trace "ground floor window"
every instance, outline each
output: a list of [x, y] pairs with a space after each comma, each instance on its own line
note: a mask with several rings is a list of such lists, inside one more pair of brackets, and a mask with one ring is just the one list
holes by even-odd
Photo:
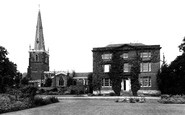
[[103, 78], [102, 81], [102, 86], [111, 86], [111, 80], [108, 78]]
[[151, 87], [151, 77], [149, 76], [142, 76], [144, 77], [140, 77], [141, 88], [142, 87]]

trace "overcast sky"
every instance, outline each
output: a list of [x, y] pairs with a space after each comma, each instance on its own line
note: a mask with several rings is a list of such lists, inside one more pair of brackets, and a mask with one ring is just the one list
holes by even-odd
[[27, 72], [29, 53], [29, 45], [34, 46], [37, 18], [39, 9], [38, 4], [40, 4], [40, 7], [42, 20], [44, 35], [46, 49], [49, 48], [50, 60], [50, 70], [63, 70], [61, 71], [74, 70], [77, 72], [92, 72], [92, 51], [93, 47], [103, 47], [109, 44], [116, 43], [128, 43], [132, 42], [143, 43], [147, 45], [161, 45], [161, 58], [164, 52], [167, 62], [169, 63], [174, 60], [179, 53], [178, 47], [182, 42], [182, 40], [185, 35], [185, 0], [90, 0], [17, 0], [0, 0], [0, 45], [4, 46], [8, 51], [10, 60], [17, 64], [19, 72]]

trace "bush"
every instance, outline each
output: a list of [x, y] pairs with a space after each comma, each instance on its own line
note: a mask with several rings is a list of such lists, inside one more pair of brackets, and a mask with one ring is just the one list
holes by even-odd
[[132, 103], [137, 103], [135, 102], [139, 103], [143, 103], [147, 101], [146, 100], [145, 97], [140, 97], [138, 98], [125, 98], [116, 100], [115, 102], [119, 102]]
[[39, 106], [44, 105], [44, 103], [43, 98], [39, 97], [35, 97], [33, 103], [35, 106]]
[[117, 95], [113, 92], [109, 93], [109, 96], [115, 96]]
[[28, 100], [26, 99], [22, 101], [16, 101], [13, 97], [12, 99], [12, 95], [1, 95], [0, 98], [0, 104], [1, 102], [0, 107], [0, 113], [2, 113], [7, 112], [20, 110], [25, 109], [30, 107], [30, 104]]
[[56, 88], [54, 88], [48, 91], [56, 92], [59, 90]]
[[43, 89], [41, 89], [37, 92], [40, 94], [46, 93], [45, 92], [45, 90]]
[[58, 98], [54, 97], [50, 97], [51, 102], [54, 103], [59, 102]]
[[73, 86], [71, 84], [70, 88], [69, 86], [70, 94], [78, 94], [76, 95], [80, 94], [84, 94], [85, 90], [85, 87], [81, 85], [77, 85]]
[[176, 95], [172, 96], [163, 96], [162, 98], [162, 95], [160, 100], [158, 100], [159, 103], [168, 104], [185, 104], [185, 99], [183, 94], [183, 96], [179, 95]]
[[3, 113], [13, 111], [21, 110], [34, 107], [40, 106], [53, 103], [59, 102], [58, 98], [54, 97], [49, 97], [42, 99], [44, 98], [39, 97], [35, 97], [30, 104], [30, 98], [21, 98], [21, 99], [17, 101], [15, 97], [12, 96], [14, 95], [5, 94], [4, 95], [0, 95], [0, 113]]
[[133, 98], [131, 98], [129, 99], [130, 103], [135, 103], [137, 101]]
[[26, 86], [21, 89], [23, 99], [24, 98], [28, 97], [32, 100], [33, 100], [35, 95], [36, 95], [37, 88], [32, 86]]
[[53, 103], [59, 102], [58, 98], [54, 97], [49, 97], [42, 99], [44, 98], [39, 97], [35, 97], [33, 102], [34, 106], [40, 106]]

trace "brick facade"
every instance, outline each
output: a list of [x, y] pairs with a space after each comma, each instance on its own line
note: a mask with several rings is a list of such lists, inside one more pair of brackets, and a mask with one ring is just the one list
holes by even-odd
[[[125, 79], [127, 83], [130, 78], [130, 70], [129, 70], [131, 66], [129, 62], [133, 60], [138, 56], [140, 57], [140, 66], [141, 72], [139, 75], [139, 82], [140, 80], [142, 85], [140, 89], [141, 90], [157, 90], [156, 75], [158, 71], [160, 68], [160, 49], [161, 49], [160, 45], [146, 45], [138, 43], [134, 43], [136, 44], [115, 44], [109, 45], [105, 47], [93, 48], [92, 53], [93, 51], [93, 73], [97, 75], [103, 79], [109, 78], [108, 72], [105, 72], [104, 69], [105, 69], [104, 66], [108, 64], [109, 65], [110, 65], [115, 62], [114, 61], [112, 58], [115, 54], [119, 56], [115, 57], [120, 60], [120, 63], [122, 67], [117, 69], [117, 72], [119, 72], [123, 79], [123, 83]], [[102, 87], [102, 89], [111, 90], [111, 86], [107, 86], [109, 87]], [[122, 89], [124, 89], [124, 87], [131, 87], [129, 86], [124, 86], [124, 84]]]

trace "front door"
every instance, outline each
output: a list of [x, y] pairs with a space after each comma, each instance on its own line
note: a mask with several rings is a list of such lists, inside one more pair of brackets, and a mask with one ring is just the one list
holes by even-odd
[[122, 88], [120, 88], [124, 91], [129, 91], [131, 88], [130, 79], [129, 78], [127, 79], [122, 79], [122, 84], [121, 82]]

